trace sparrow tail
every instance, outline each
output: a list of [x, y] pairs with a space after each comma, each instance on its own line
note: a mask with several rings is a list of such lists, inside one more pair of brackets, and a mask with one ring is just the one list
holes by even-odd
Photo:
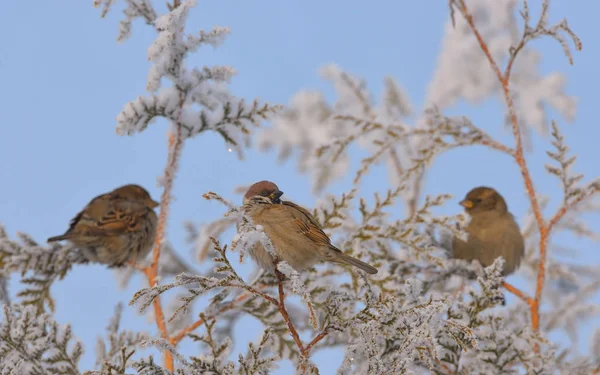
[[363, 262], [357, 259], [342, 253], [339, 256], [341, 261], [344, 263], [354, 266], [372, 275], [377, 273], [379, 271], [378, 270], [370, 265]]
[[68, 239], [70, 236], [66, 234], [62, 234], [64, 235], [60, 235], [48, 238], [47, 241], [48, 242], [54, 242]]

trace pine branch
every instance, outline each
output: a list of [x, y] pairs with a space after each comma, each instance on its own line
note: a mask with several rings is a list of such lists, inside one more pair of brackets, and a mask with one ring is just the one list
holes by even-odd
[[22, 233], [18, 233], [19, 241], [11, 240], [3, 227], [0, 224], [0, 274], [8, 275], [14, 272], [19, 272], [22, 277], [21, 282], [26, 287], [17, 294], [24, 305], [33, 305], [40, 314], [45, 311], [47, 307], [50, 311], [54, 311], [54, 301], [50, 292], [51, 288], [55, 281], [62, 280], [75, 264], [88, 263], [79, 250], [69, 245], [53, 244], [50, 248], [41, 246], [29, 235]]
[[[509, 118], [511, 123], [516, 145], [515, 146], [514, 158], [520, 169], [540, 233], [539, 249], [540, 253], [540, 259], [536, 289], [534, 302], [530, 304], [532, 325], [535, 331], [539, 330], [539, 311], [545, 279], [548, 240], [551, 228], [545, 221], [543, 217], [530, 173], [524, 155], [521, 129], [518, 121], [510, 85], [512, 67], [519, 53], [527, 43], [534, 38], [547, 35], [556, 39], [565, 47], [564, 41], [557, 33], [562, 30], [572, 36], [575, 42], [576, 49], [581, 49], [581, 44], [567, 26], [566, 21], [549, 29], [546, 28], [548, 1], [544, 2], [540, 18], [535, 29], [531, 28], [528, 23], [530, 19], [526, 0], [522, 14], [525, 21], [524, 32], [520, 42], [512, 48], [506, 70], [502, 73], [497, 63], [492, 56], [486, 43], [479, 31], [469, 10], [464, 0], [455, 0], [450, 2], [452, 7], [456, 7], [465, 19], [478, 42], [498, 80], [502, 87], [506, 103]], [[569, 59], [571, 54], [566, 50]]]
[[47, 314], [37, 312], [34, 306], [13, 305], [4, 307], [4, 318], [0, 326], [0, 358], [2, 358], [2, 371], [10, 371], [14, 373], [43, 374], [50, 373], [54, 374], [79, 375], [78, 363], [83, 353], [83, 348], [80, 342], [70, 343], [72, 338], [71, 329], [68, 324], [62, 328]]
[[89, 372], [90, 375], [95, 374], [99, 375], [110, 374], [124, 374], [128, 366], [128, 362], [135, 352], [136, 349], [140, 347], [143, 342], [149, 339], [149, 335], [144, 332], [134, 332], [121, 329], [121, 320], [123, 309], [123, 305], [119, 304], [115, 307], [115, 313], [110, 322], [106, 328], [106, 338], [98, 338], [96, 348], [97, 355], [96, 360], [96, 366], [100, 368], [100, 372]]

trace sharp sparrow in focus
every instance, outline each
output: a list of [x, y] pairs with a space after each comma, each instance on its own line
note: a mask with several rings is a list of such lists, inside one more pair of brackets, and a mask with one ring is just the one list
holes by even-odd
[[463, 259], [468, 261], [477, 260], [485, 267], [491, 265], [497, 257], [502, 256], [505, 261], [503, 271], [504, 276], [513, 273], [518, 267], [524, 254], [524, 240], [518, 225], [512, 215], [508, 210], [506, 202], [500, 194], [492, 188], [486, 187], [478, 187], [471, 190], [460, 203], [472, 219], [465, 229], [468, 234], [468, 238], [466, 242], [454, 236], [452, 245], [454, 258]]
[[82, 250], [83, 254], [89, 261], [106, 264], [112, 267], [123, 266], [126, 262], [142, 260], [149, 252], [155, 239], [157, 223], [157, 216], [153, 209], [160, 204], [152, 199], [147, 191], [141, 186], [131, 184], [117, 188], [110, 192], [93, 198], [82, 211], [71, 220], [69, 229], [62, 235], [49, 238], [48, 242], [67, 240]]
[[[330, 240], [307, 210], [291, 202], [279, 200], [282, 194], [277, 185], [269, 181], [260, 181], [251, 186], [245, 195], [243, 200], [245, 213], [252, 218], [255, 225], [261, 225], [272, 243], [275, 251], [280, 259], [286, 261], [295, 269], [299, 271], [310, 267], [319, 262], [330, 262], [351, 265], [371, 274], [377, 274], [377, 269], [359, 260], [347, 255], [331, 244]], [[250, 250], [250, 254], [260, 267], [275, 274], [275, 263], [273, 258], [259, 242]]]

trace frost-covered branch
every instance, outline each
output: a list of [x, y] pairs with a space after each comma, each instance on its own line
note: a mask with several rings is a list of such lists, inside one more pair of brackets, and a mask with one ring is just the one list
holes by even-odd
[[[456, 7], [466, 21], [469, 26], [503, 90], [509, 119], [511, 124], [515, 141], [515, 147], [514, 158], [520, 169], [538, 226], [540, 234], [539, 242], [540, 260], [538, 270], [536, 291], [534, 301], [530, 305], [533, 330], [540, 330], [539, 311], [545, 279], [548, 239], [553, 226], [566, 211], [566, 207], [562, 208], [548, 223], [543, 217], [539, 202], [524, 154], [521, 125], [519, 121], [513, 94], [514, 86], [510, 85], [512, 78], [511, 74], [513, 65], [518, 55], [529, 41], [542, 36], [549, 36], [555, 39], [561, 44], [571, 63], [572, 59], [569, 48], [561, 32], [565, 33], [573, 39], [576, 49], [581, 50], [581, 42], [570, 29], [565, 21], [551, 27], [547, 28], [548, 6], [548, 1], [544, 1], [538, 23], [533, 29], [529, 24], [530, 18], [527, 1], [524, 2], [524, 8], [521, 14], [525, 22], [523, 35], [520, 41], [510, 49], [510, 58], [503, 74], [496, 60], [474, 21], [473, 14], [464, 0], [450, 1], [451, 7]], [[551, 173], [563, 176], [574, 159], [565, 159], [566, 149], [554, 124], [553, 126], [554, 144], [558, 151], [549, 155], [560, 163], [562, 171], [552, 168], [548, 169]], [[565, 200], [569, 198], [570, 186], [579, 179], [567, 179], [565, 174], [563, 181], [566, 193]], [[591, 195], [598, 191], [596, 183], [593, 183], [587, 193]], [[579, 196], [582, 201], [586, 196]]]
[[[117, 116], [117, 134], [132, 135], [146, 130], [152, 122], [164, 118], [169, 124], [167, 161], [159, 183], [163, 188], [158, 229], [150, 263], [119, 271], [123, 280], [141, 268], [148, 283], [130, 299], [141, 313], [153, 308], [158, 334], [130, 331], [120, 323], [122, 309], [119, 305], [104, 337], [98, 340], [95, 370], [88, 374], [117, 375], [133, 372], [146, 375], [263, 374], [273, 372], [280, 360], [292, 360], [298, 374], [319, 374], [314, 354], [323, 348], [337, 348], [345, 352], [339, 374], [433, 374], [598, 373], [599, 333], [593, 334], [590, 354], [581, 355], [574, 344], [564, 350], [548, 339], [550, 333], [565, 332], [575, 344], [580, 327], [599, 314], [593, 299], [600, 289], [597, 266], [570, 264], [550, 255], [570, 255], [576, 245], [550, 242], [550, 236], [562, 231], [597, 242], [600, 234], [585, 221], [587, 213], [600, 211], [597, 199], [600, 180], [583, 183], [583, 177], [572, 171], [575, 161], [555, 121], [551, 122], [552, 149], [547, 171], [558, 178], [563, 190], [562, 203], [546, 218], [549, 199], [537, 194], [526, 158], [531, 130], [548, 132], [547, 107], [569, 121], [575, 112], [575, 99], [564, 92], [565, 78], [558, 73], [540, 74], [538, 65], [540, 57], [528, 42], [544, 36], [558, 40], [572, 63], [567, 40], [572, 39], [577, 50], [582, 45], [565, 21], [548, 25], [548, 2], [543, 0], [539, 19], [532, 25], [527, 1], [521, 10], [522, 29], [514, 0], [449, 0], [452, 22], [447, 23], [436, 68], [420, 110], [415, 110], [408, 93], [391, 77], [384, 78], [382, 94], [375, 95], [364, 80], [331, 63], [319, 72], [336, 90], [333, 101], [316, 91], [298, 92], [284, 110], [256, 99], [242, 100], [227, 89], [236, 72], [229, 66], [189, 67], [189, 57], [201, 48], [221, 45], [231, 30], [218, 26], [206, 31], [186, 31], [195, 0], [170, 0], [166, 8], [149, 0], [124, 0], [124, 16], [119, 27], [118, 41], [126, 40], [136, 19], [152, 27], [157, 37], [148, 50], [150, 65], [145, 94], [130, 101]], [[368, 278], [336, 264], [319, 265], [298, 272], [278, 260], [275, 275], [259, 271], [248, 282], [230, 256], [233, 250], [242, 258], [258, 243], [274, 256], [276, 251], [263, 228], [254, 224], [241, 208], [212, 191], [202, 196], [225, 205], [226, 213], [198, 230], [188, 224], [189, 240], [197, 249], [198, 261], [212, 260], [212, 269], [200, 272], [181, 259], [169, 245], [167, 228], [175, 179], [186, 139], [205, 132], [215, 132], [241, 158], [263, 120], [273, 118], [272, 125], [256, 138], [261, 149], [276, 149], [281, 160], [295, 158], [299, 170], [310, 175], [315, 193], [346, 176], [355, 177], [344, 193], [320, 194], [310, 212], [338, 249], [379, 267], [378, 274]], [[426, 177], [433, 162], [452, 149], [482, 145], [514, 160], [522, 175], [531, 206], [522, 223], [527, 250], [519, 272], [536, 283], [532, 290], [503, 281], [501, 258], [487, 268], [450, 257], [452, 238], [465, 238], [466, 215], [439, 215], [453, 197], [449, 194], [425, 195]], [[0, 300], [5, 304], [5, 317], [0, 325], [0, 355], [3, 373], [76, 373], [83, 346], [70, 343], [70, 328], [59, 326], [47, 313], [54, 307], [49, 293], [52, 283], [64, 277], [74, 264], [83, 262], [78, 250], [67, 246], [42, 247], [26, 234], [13, 241], [0, 227]], [[506, 103], [506, 122], [513, 134], [514, 144], [500, 142], [495, 132], [465, 117], [445, 114], [455, 102], [474, 104], [497, 96]], [[235, 353], [236, 323], [244, 316], [253, 317], [265, 332], [240, 353]], [[360, 191], [381, 165], [388, 171], [389, 181], [368, 196]], [[12, 302], [6, 289], [9, 276], [21, 272], [24, 289]], [[179, 346], [186, 338], [197, 346], [193, 356], [184, 355]], [[162, 352], [163, 364], [139, 352], [147, 347]], [[104, 18], [116, 0], [95, 0]], [[505, 289], [519, 297], [518, 303], [506, 305]], [[196, 305], [206, 302], [206, 307], [192, 320]], [[238, 234], [225, 238], [234, 224]], [[350, 157], [360, 149], [361, 159]]]
[[51, 287], [55, 281], [63, 279], [75, 264], [88, 263], [78, 250], [69, 245], [53, 244], [50, 248], [41, 246], [30, 236], [24, 233], [17, 233], [19, 241], [11, 240], [1, 224], [0, 227], [0, 275], [8, 275], [18, 272], [23, 276], [21, 282], [25, 288], [17, 294], [21, 304], [34, 306], [39, 313], [43, 312], [47, 306], [50, 310], [54, 312], [54, 302], [50, 292]]
[[142, 332], [134, 332], [121, 329], [121, 318], [123, 307], [120, 303], [115, 309], [115, 314], [106, 329], [106, 338], [98, 338], [96, 349], [96, 366], [101, 369], [96, 372], [88, 372], [89, 375], [96, 374], [100, 375], [109, 374], [124, 374], [129, 365], [129, 361], [136, 349], [140, 347], [143, 342], [149, 339], [149, 334]]
[[555, 152], [547, 151], [549, 157], [558, 163], [558, 167], [546, 165], [546, 169], [549, 173], [558, 177], [562, 183], [563, 189], [563, 203], [556, 213], [552, 216], [548, 224], [549, 232], [559, 222], [566, 213], [577, 205], [593, 197], [600, 192], [600, 177], [583, 187], [578, 186], [578, 182], [583, 178], [583, 174], [573, 174], [570, 170], [576, 159], [575, 156], [567, 156], [568, 148], [564, 141], [564, 138], [560, 132], [558, 127], [554, 121], [552, 127], [552, 135], [554, 139], [552, 143], [556, 150]]
[[0, 327], [0, 358], [2, 358], [2, 372], [8, 374], [44, 374], [49, 373], [79, 375], [78, 363], [83, 353], [82, 344], [78, 341], [71, 343], [72, 335], [70, 325], [62, 327], [47, 314], [38, 312], [34, 306], [4, 305], [4, 317]]
[[[167, 162], [161, 182], [163, 187], [157, 231], [151, 264], [144, 272], [151, 288], [156, 286], [161, 249], [166, 242], [166, 228], [170, 205], [172, 189], [185, 139], [207, 131], [214, 131], [221, 135], [226, 143], [241, 157], [243, 153], [242, 148], [249, 143], [250, 125], [257, 126], [279, 108], [254, 100], [248, 105], [245, 100], [236, 98], [227, 89], [226, 85], [236, 72], [228, 66], [189, 68], [186, 63], [189, 56], [203, 46], [208, 45], [215, 47], [222, 43], [229, 32], [228, 28], [216, 27], [207, 32], [202, 30], [195, 34], [186, 34], [185, 27], [190, 11], [196, 4], [196, 0], [174, 1], [168, 4], [168, 12], [158, 16], [150, 0], [126, 0], [125, 19], [121, 22], [118, 40], [123, 40], [129, 36], [132, 21], [137, 18], [143, 19], [157, 31], [157, 37], [148, 50], [148, 59], [152, 64], [147, 81], [148, 96], [141, 96], [127, 104], [117, 117], [117, 133], [130, 135], [142, 131], [159, 116], [167, 119], [171, 124]], [[152, 298], [156, 323], [162, 338], [168, 341], [170, 337], [159, 296]], [[102, 17], [106, 15], [112, 4], [113, 0], [95, 0], [95, 6], [103, 6]], [[170, 352], [165, 350], [165, 361], [167, 369], [174, 370], [173, 360]]]

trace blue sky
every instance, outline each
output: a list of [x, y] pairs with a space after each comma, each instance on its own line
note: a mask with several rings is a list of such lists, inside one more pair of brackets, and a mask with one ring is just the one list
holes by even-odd
[[[144, 93], [148, 68], [146, 50], [154, 38], [154, 31], [138, 21], [134, 25], [132, 38], [121, 44], [115, 42], [120, 14], [120, 3], [103, 21], [91, 1], [65, 0], [58, 2], [36, 1], [5, 1], [0, 3], [0, 106], [2, 110], [2, 136], [0, 140], [0, 182], [0, 219], [11, 235], [22, 230], [42, 241], [65, 230], [70, 219], [91, 197], [128, 182], [143, 184], [158, 198], [156, 179], [162, 172], [166, 156], [165, 122], [156, 122], [143, 133], [129, 138], [115, 135], [115, 117], [126, 102]], [[243, 98], [259, 97], [270, 102], [285, 104], [299, 89], [322, 89], [331, 98], [333, 90], [317, 76], [318, 67], [333, 61], [355, 75], [365, 78], [375, 94], [381, 92], [383, 76], [392, 75], [405, 88], [418, 111], [433, 72], [447, 14], [447, 2], [385, 1], [320, 1], [286, 2], [270, 0], [258, 1], [199, 1], [190, 16], [188, 31], [218, 25], [231, 27], [233, 33], [219, 49], [203, 48], [190, 60], [189, 65], [231, 64], [239, 73], [232, 82], [232, 91]], [[185, 257], [192, 251], [184, 242], [183, 221], [207, 222], [222, 215], [222, 207], [202, 199], [201, 194], [211, 189], [234, 200], [233, 187], [263, 179], [275, 179], [283, 190], [301, 204], [313, 206], [309, 177], [296, 173], [294, 162], [278, 164], [275, 154], [249, 150], [246, 161], [238, 161], [217, 136], [208, 134], [189, 140], [184, 148], [169, 225], [169, 239]], [[570, 145], [579, 158], [575, 168], [589, 179], [599, 174], [597, 91], [599, 84], [600, 46], [595, 15], [600, 11], [600, 3], [555, 1], [551, 8], [551, 22], [565, 17], [583, 41], [583, 51], [575, 54], [575, 67], [568, 66], [559, 45], [548, 40], [535, 43], [543, 53], [542, 72], [560, 71], [568, 77], [567, 91], [578, 97], [578, 112], [573, 125], [557, 119]], [[75, 334], [87, 345], [81, 369], [89, 369], [93, 365], [95, 336], [102, 334], [117, 301], [128, 301], [140, 279], [124, 292], [118, 289], [111, 272], [99, 266], [78, 267], [53, 289], [58, 305], [57, 318], [61, 323], [72, 322]], [[479, 148], [451, 152], [435, 162], [427, 180], [426, 193], [450, 192], [458, 197], [477, 184], [496, 186], [507, 199], [513, 213], [521, 218], [528, 205], [517, 168], [504, 156]], [[538, 191], [559, 198], [560, 185], [542, 169], [549, 140], [535, 136], [533, 153], [528, 156]], [[500, 127], [502, 116], [498, 103], [484, 103], [481, 108], [460, 104], [451, 112], [469, 115], [486, 130], [510, 140]], [[342, 359], [340, 350], [317, 352], [314, 357], [324, 373], [330, 373]], [[153, 325], [129, 309], [124, 323], [136, 329], [154, 329]], [[585, 251], [586, 257], [575, 261], [600, 263], [597, 246], [581, 241], [575, 244]], [[261, 328], [244, 319], [250, 326], [235, 344], [242, 349], [248, 340], [257, 340]], [[368, 181], [375, 187], [385, 187], [386, 179], [378, 175]], [[328, 191], [336, 194], [347, 189], [347, 185], [337, 184]], [[598, 229], [600, 218], [592, 216], [590, 224]], [[451, 202], [447, 213], [460, 209]], [[290, 372], [287, 363], [279, 373]]]

